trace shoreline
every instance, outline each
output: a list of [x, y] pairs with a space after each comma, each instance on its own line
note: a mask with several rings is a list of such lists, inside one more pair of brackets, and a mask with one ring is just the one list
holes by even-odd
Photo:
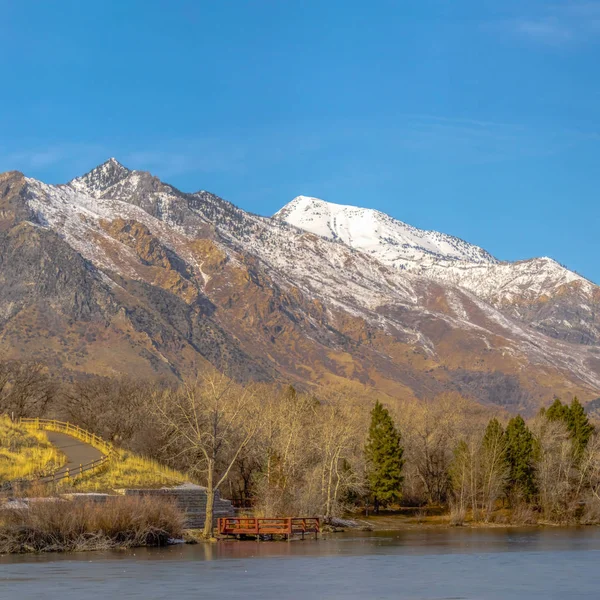
[[[88, 520], [92, 527], [85, 533], [66, 532], [60, 542], [50, 531], [42, 532], [33, 527], [23, 539], [24, 528], [0, 527], [0, 547], [3, 551], [0, 556], [32, 554], [47, 554], [78, 553], [84, 551], [118, 550], [183, 544], [218, 543], [225, 538], [205, 540], [198, 529], [176, 527], [180, 516], [173, 512], [171, 527], [156, 527], [161, 519], [157, 516], [149, 519], [145, 526], [134, 535], [115, 529], [108, 534], [92, 526], [93, 519]], [[513, 514], [507, 510], [497, 511], [489, 522], [466, 520], [459, 524], [453, 522], [450, 513], [442, 513], [441, 509], [435, 508], [431, 511], [437, 514], [426, 515], [419, 511], [408, 510], [367, 516], [351, 514], [343, 518], [335, 518], [321, 527], [320, 539], [331, 539], [339, 534], [381, 534], [397, 532], [416, 532], [462, 530], [494, 530], [527, 529], [531, 530], [590, 529], [598, 527], [599, 523], [553, 522], [539, 518], [534, 514], [524, 521], [513, 520]], [[153, 502], [145, 502], [141, 504], [137, 501], [123, 501], [123, 508], [128, 520], [133, 519], [140, 509], [156, 508]], [[80, 511], [92, 510], [92, 516], [106, 507], [78, 505]], [[39, 505], [42, 510], [48, 509], [53, 510], [51, 506]], [[226, 538], [230, 541], [253, 541], [253, 539], [239, 540]], [[29, 515], [28, 510], [21, 515]]]
[[[370, 529], [358, 527], [333, 528], [322, 531], [319, 540], [303, 540], [294, 537], [291, 542], [330, 540], [341, 534], [349, 535], [356, 534], [382, 534], [398, 532], [440, 531], [454, 531], [476, 530], [485, 531], [514, 529], [541, 530], [595, 529], [599, 524], [588, 525], [576, 524], [561, 524], [542, 522], [525, 524], [513, 523], [468, 523], [458, 526], [443, 521], [424, 523], [419, 523], [400, 521], [395, 524], [375, 527]], [[181, 538], [169, 539], [165, 544], [113, 544], [83, 545], [78, 548], [55, 548], [44, 550], [33, 550], [6, 552], [0, 554], [0, 558], [14, 556], [79, 554], [85, 552], [121, 551], [140, 549], [151, 549], [166, 548], [179, 545], [196, 545], [201, 544], [214, 545], [223, 542], [241, 544], [258, 542], [252, 538], [238, 540], [230, 538], [215, 538], [208, 540], [198, 536], [194, 530], [184, 530]], [[279, 539], [260, 540], [258, 543], [279, 543]]]
[[467, 520], [459, 524], [452, 523], [450, 515], [441, 515], [420, 517], [411, 517], [400, 515], [381, 515], [358, 518], [350, 515], [344, 521], [357, 523], [354, 525], [333, 525], [331, 532], [340, 531], [370, 531], [374, 532], [397, 531], [432, 530], [443, 529], [492, 529], [533, 528], [591, 528], [600, 526], [600, 523], [562, 522], [556, 522], [540, 519], [517, 522], [508, 520], [504, 522], [492, 521], [475, 521]]

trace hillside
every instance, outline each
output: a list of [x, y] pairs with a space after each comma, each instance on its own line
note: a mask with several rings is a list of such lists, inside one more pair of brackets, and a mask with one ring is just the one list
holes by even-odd
[[15, 172], [0, 174], [0, 351], [8, 357], [36, 359], [71, 373], [128, 373], [143, 376], [183, 377], [210, 363], [242, 379], [290, 381], [299, 385], [346, 384], [381, 395], [430, 398], [448, 389], [513, 410], [529, 410], [558, 396], [578, 395], [587, 402], [600, 393], [599, 287], [547, 259], [502, 263], [482, 249], [445, 234], [418, 230], [376, 211], [346, 207], [299, 197], [272, 218], [255, 216], [208, 192], [184, 193], [145, 172], [131, 171], [112, 159], [66, 185], [48, 185]]

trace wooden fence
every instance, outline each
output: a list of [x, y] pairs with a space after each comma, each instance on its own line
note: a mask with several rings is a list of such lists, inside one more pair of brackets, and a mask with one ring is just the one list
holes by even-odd
[[70, 423], [57, 420], [34, 418], [20, 418], [19, 423], [28, 429], [54, 431], [66, 434], [90, 445], [104, 453], [100, 458], [72, 469], [62, 467], [49, 474], [6, 482], [0, 485], [0, 491], [10, 491], [19, 487], [26, 487], [37, 481], [44, 483], [56, 483], [60, 481], [78, 477], [86, 473], [98, 473], [109, 467], [111, 460], [117, 456], [117, 452], [113, 445], [98, 436]]
[[57, 420], [34, 418], [20, 418], [19, 423], [29, 428], [41, 430], [61, 432], [71, 436], [96, 448], [102, 452], [107, 457], [114, 453], [115, 449], [113, 445], [98, 436], [70, 423]]

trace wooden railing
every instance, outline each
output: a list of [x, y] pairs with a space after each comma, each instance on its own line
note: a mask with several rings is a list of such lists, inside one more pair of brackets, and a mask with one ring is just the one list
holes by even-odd
[[287, 537], [288, 541], [293, 535], [299, 535], [303, 538], [306, 533], [314, 533], [316, 538], [320, 530], [320, 522], [319, 518], [313, 517], [294, 517], [272, 518], [237, 517], [218, 518], [218, 532], [220, 535], [233, 536], [255, 536], [259, 538], [263, 536], [281, 535]]
[[18, 421], [25, 426], [34, 429], [59, 432], [64, 433], [90, 445], [101, 451], [104, 455], [109, 456], [115, 452], [115, 448], [111, 443], [106, 441], [98, 436], [76, 425], [70, 423], [57, 420], [34, 418], [22, 418]]
[[73, 479], [91, 471], [97, 473], [108, 467], [110, 460], [108, 456], [102, 456], [101, 458], [72, 469], [67, 468], [63, 469], [59, 469], [51, 474], [37, 479], [45, 483], [55, 483], [67, 479]]
[[[21, 479], [0, 483], [0, 492], [9, 491], [17, 487], [31, 485], [35, 480], [47, 483], [60, 481], [64, 479], [74, 478], [89, 472], [95, 474], [128, 457], [131, 453], [118, 448], [100, 437], [76, 425], [66, 422], [53, 419], [29, 418], [22, 418], [17, 420], [24, 428], [51, 431], [55, 431], [67, 434], [98, 449], [103, 454], [101, 458], [73, 469], [66, 469], [62, 467], [53, 472], [34, 475], [26, 479]], [[134, 459], [143, 462], [145, 468], [154, 470], [164, 480], [179, 484], [183, 481], [181, 476], [153, 458], [135, 453]]]
[[68, 480], [81, 476], [86, 473], [99, 473], [108, 467], [112, 459], [117, 456], [117, 452], [113, 445], [98, 436], [70, 423], [56, 420], [33, 418], [20, 418], [19, 423], [28, 429], [54, 431], [67, 434], [94, 447], [103, 453], [100, 458], [72, 469], [61, 467], [50, 473], [29, 478], [10, 481], [0, 485], [0, 491], [10, 491], [20, 487], [26, 487], [37, 481], [44, 483], [56, 483], [63, 480]]

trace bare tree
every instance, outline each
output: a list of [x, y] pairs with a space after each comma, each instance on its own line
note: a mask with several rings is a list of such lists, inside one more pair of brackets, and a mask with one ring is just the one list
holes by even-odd
[[488, 425], [481, 444], [481, 484], [482, 504], [485, 520], [488, 521], [499, 499], [505, 491], [509, 473], [509, 467], [506, 459], [507, 447], [507, 441], [502, 427], [497, 419], [493, 419]]
[[148, 400], [156, 390], [163, 387], [159, 382], [147, 383], [127, 377], [92, 377], [77, 381], [67, 388], [63, 396], [61, 409], [68, 420], [114, 443], [138, 450], [148, 451], [144, 440], [146, 430], [151, 428], [152, 424], [148, 422]]
[[579, 466], [578, 495], [577, 497], [585, 499], [585, 508], [584, 521], [590, 523], [597, 523], [600, 519], [600, 434], [594, 434], [590, 439], [582, 456]]
[[56, 397], [57, 391], [57, 385], [48, 374], [46, 369], [42, 365], [37, 363], [16, 361], [2, 361], [0, 365], [0, 413], [6, 413], [14, 418], [29, 417], [39, 417], [44, 415], [48, 407]]
[[407, 478], [416, 478], [422, 487], [425, 500], [431, 504], [440, 504], [446, 501], [451, 488], [450, 473], [450, 466], [453, 459], [453, 452], [461, 438], [460, 431], [468, 421], [463, 417], [466, 407], [465, 400], [457, 394], [445, 394], [430, 402], [401, 402], [397, 408], [397, 420], [403, 433], [407, 470]]
[[262, 467], [256, 481], [255, 500], [259, 512], [270, 515], [281, 515], [291, 510], [302, 512], [309, 507], [315, 506], [319, 501], [319, 490], [314, 472], [318, 461], [314, 440], [319, 420], [318, 412], [319, 404], [314, 396], [304, 393], [297, 393], [294, 388], [288, 387], [282, 390], [273, 388], [261, 398], [260, 416], [262, 423], [261, 431], [260, 450]]
[[364, 470], [361, 465], [363, 457], [364, 435], [366, 424], [364, 416], [369, 414], [360, 408], [346, 393], [329, 394], [324, 404], [319, 407], [319, 420], [317, 425], [315, 441], [319, 458], [321, 477], [322, 514], [328, 519], [341, 510], [340, 499], [351, 492], [358, 494], [364, 492]]
[[531, 425], [536, 441], [536, 457], [535, 464], [537, 485], [540, 505], [547, 519], [562, 521], [567, 520], [572, 517], [577, 505], [578, 480], [572, 442], [566, 425], [559, 421], [551, 421], [543, 416], [538, 416]]
[[312, 394], [296, 392], [292, 387], [281, 389], [265, 386], [261, 390], [260, 408], [261, 434], [243, 453], [256, 465], [253, 487], [254, 507], [258, 513], [272, 516], [290, 514], [317, 513], [328, 517], [340, 512], [344, 501], [350, 494], [361, 494], [363, 479], [363, 451], [365, 424], [369, 414], [349, 393], [329, 390], [318, 391], [319, 398]]
[[208, 539], [212, 537], [215, 493], [224, 483], [237, 459], [255, 435], [260, 421], [251, 409], [254, 401], [254, 387], [238, 385], [222, 374], [213, 372], [200, 376], [197, 380], [185, 383], [177, 389], [169, 389], [155, 395], [153, 404], [157, 419], [164, 429], [163, 433], [173, 456], [184, 458], [193, 472], [203, 475], [206, 481], [207, 495], [205, 522], [203, 536]]
[[480, 506], [482, 473], [481, 456], [481, 438], [480, 431], [459, 442], [454, 452], [454, 458], [450, 467], [450, 476], [452, 483], [454, 495], [454, 500], [461, 515], [465, 515], [467, 508], [471, 509], [473, 521], [477, 520]]

